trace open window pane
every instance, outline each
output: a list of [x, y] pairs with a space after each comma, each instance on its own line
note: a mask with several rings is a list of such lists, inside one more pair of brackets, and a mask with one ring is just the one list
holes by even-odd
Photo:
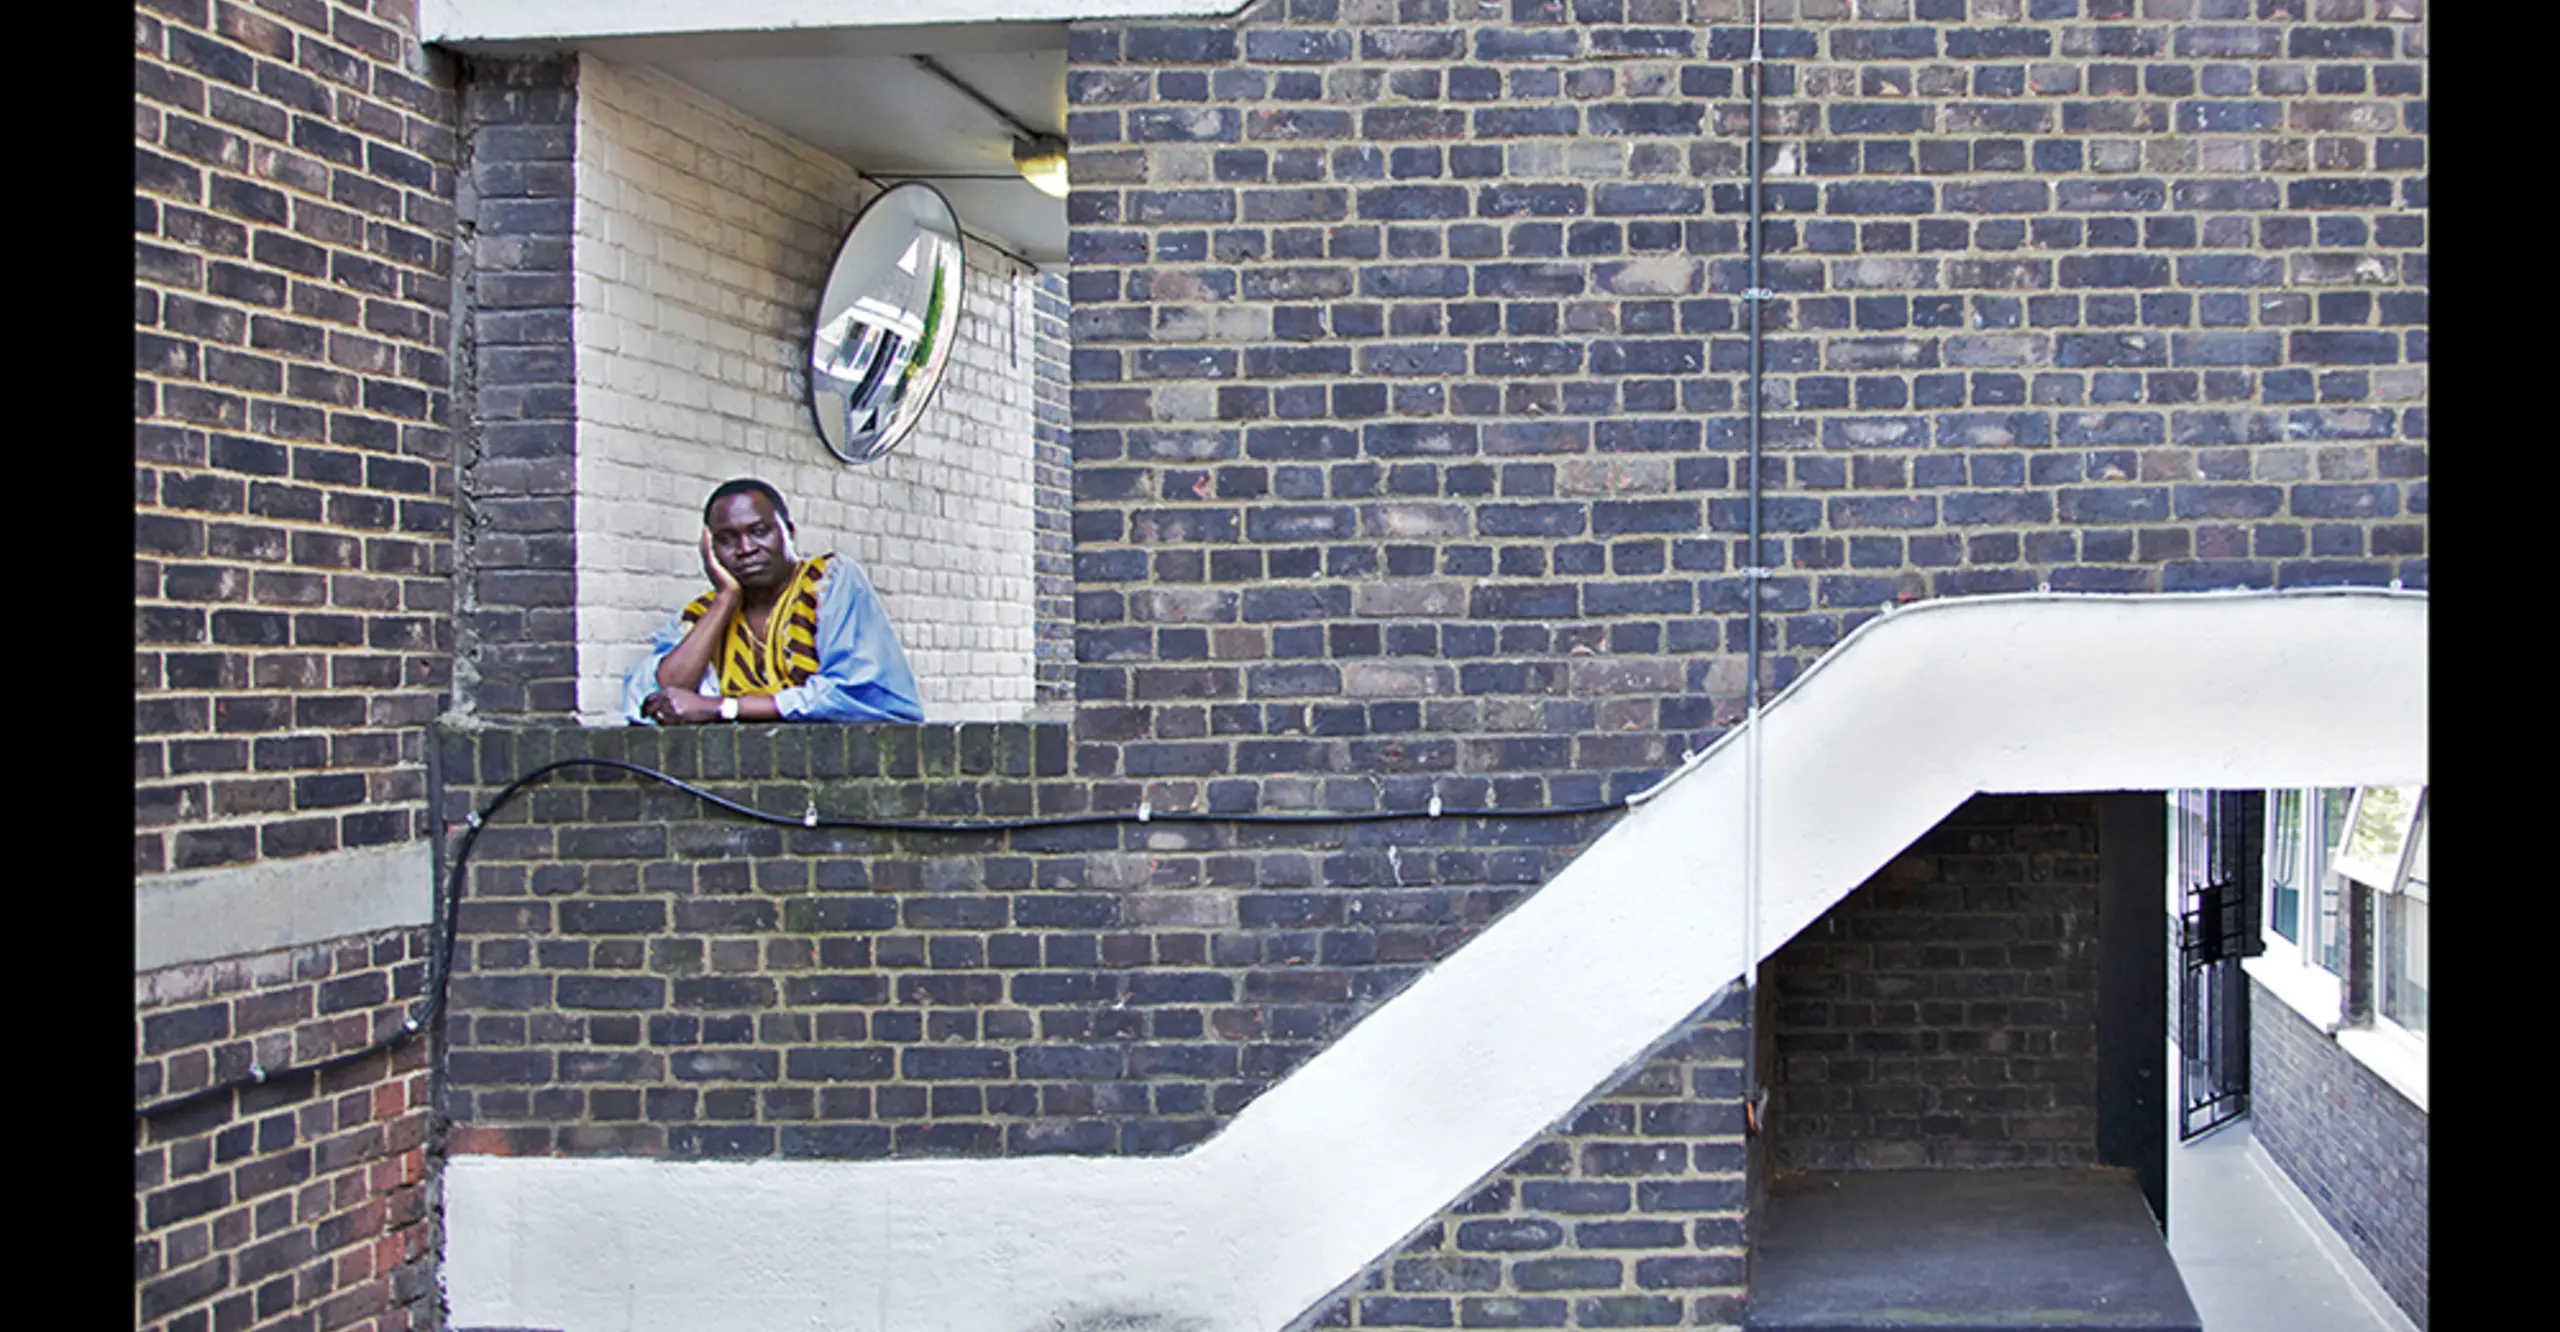
[[2378, 998], [2382, 1016], [2416, 1034], [2424, 1035], [2428, 1028], [2428, 902], [2412, 893], [2381, 895], [2377, 939], [2380, 962]]
[[2267, 874], [2270, 898], [2268, 916], [2269, 929], [2289, 942], [2299, 944], [2302, 900], [2304, 809], [2304, 792], [2297, 790], [2270, 793]]

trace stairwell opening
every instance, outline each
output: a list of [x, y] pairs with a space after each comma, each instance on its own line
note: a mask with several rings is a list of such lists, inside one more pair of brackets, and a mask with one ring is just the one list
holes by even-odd
[[2166, 1207], [2160, 1025], [2165, 1006], [2157, 895], [2165, 833], [2158, 794], [1976, 795], [1769, 957], [1758, 970], [1756, 1029], [1766, 1090], [1754, 1140], [1751, 1329], [1835, 1326], [2008, 1325], [1998, 1320], [2034, 1314], [2038, 1325], [2194, 1327], [2194, 1315], [2161, 1236]]

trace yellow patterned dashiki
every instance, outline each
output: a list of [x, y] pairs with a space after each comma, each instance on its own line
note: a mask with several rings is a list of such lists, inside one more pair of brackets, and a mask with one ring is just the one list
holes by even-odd
[[[735, 697], [773, 694], [780, 689], [804, 684], [819, 668], [815, 644], [820, 589], [831, 555], [802, 560], [769, 617], [765, 635], [752, 634], [743, 609], [730, 620], [717, 660], [721, 695]], [[706, 593], [687, 605], [681, 615], [686, 624], [697, 622], [710, 608], [714, 594]]]

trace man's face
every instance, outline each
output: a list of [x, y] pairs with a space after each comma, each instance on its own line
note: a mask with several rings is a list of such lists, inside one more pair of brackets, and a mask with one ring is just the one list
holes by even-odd
[[766, 497], [750, 491], [725, 498], [712, 509], [710, 527], [714, 556], [746, 588], [776, 587], [788, 580], [795, 566], [786, 551], [787, 522], [777, 517]]

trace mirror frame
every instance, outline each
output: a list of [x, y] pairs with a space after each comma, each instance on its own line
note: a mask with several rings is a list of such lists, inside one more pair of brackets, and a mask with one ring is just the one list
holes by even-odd
[[[936, 394], [959, 333], [959, 313], [966, 296], [967, 246], [957, 211], [941, 191], [924, 181], [903, 181], [879, 191], [856, 212], [833, 250], [808, 321], [806, 350], [801, 358], [810, 428], [830, 454], [846, 464], [866, 464], [886, 456], [912, 432]], [[919, 380], [906, 390], [891, 423], [861, 449], [849, 451], [829, 437], [820, 408], [816, 357], [819, 336], [827, 320], [826, 297], [860, 228], [891, 199], [908, 190], [923, 191], [952, 223], [951, 239], [956, 258], [941, 327], [948, 330], [938, 346], [923, 346], [921, 362], [909, 358], [910, 372]]]

